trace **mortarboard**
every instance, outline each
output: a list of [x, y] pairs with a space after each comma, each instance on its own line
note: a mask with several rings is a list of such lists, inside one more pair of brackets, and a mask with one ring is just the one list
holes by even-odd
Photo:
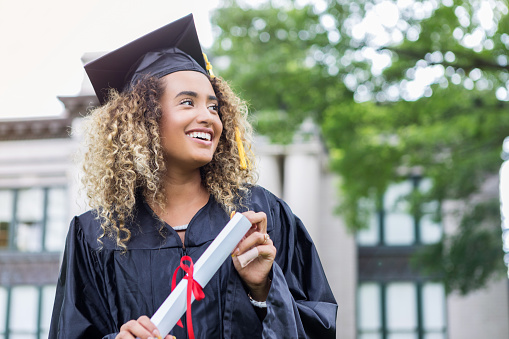
[[193, 15], [190, 14], [139, 38], [85, 65], [85, 69], [90, 79], [97, 96], [102, 105], [107, 101], [108, 88], [113, 88], [120, 92], [144, 76], [148, 74], [159, 78], [171, 73], [184, 70], [192, 70], [207, 74], [207, 62], [204, 58], [200, 45], [194, 22]]

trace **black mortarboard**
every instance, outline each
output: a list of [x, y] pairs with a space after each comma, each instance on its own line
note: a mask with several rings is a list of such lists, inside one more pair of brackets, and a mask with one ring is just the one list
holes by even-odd
[[192, 13], [182, 18], [139, 38], [126, 45], [107, 54], [85, 65], [85, 69], [90, 79], [97, 96], [102, 105], [107, 99], [108, 89], [113, 88], [120, 92], [147, 74], [160, 78], [165, 75], [182, 70], [192, 70], [207, 74], [206, 65], [199, 42]]

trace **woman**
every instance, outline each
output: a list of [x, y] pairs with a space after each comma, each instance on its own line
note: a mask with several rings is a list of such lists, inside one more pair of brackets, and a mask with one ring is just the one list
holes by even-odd
[[[160, 336], [150, 318], [170, 292], [172, 275], [185, 254], [196, 261], [228, 221], [232, 212], [243, 212], [253, 226], [234, 251], [203, 289], [206, 298], [193, 303], [191, 312], [196, 338], [335, 338], [336, 305], [313, 244], [303, 225], [284, 202], [262, 188], [254, 185], [256, 177], [251, 165], [255, 162], [251, 153], [244, 154], [243, 147], [250, 148], [251, 129], [247, 122], [245, 105], [235, 96], [224, 81], [210, 75], [205, 69], [210, 67], [201, 56], [192, 16], [187, 16], [85, 66], [103, 106], [95, 109], [87, 119], [87, 150], [84, 167], [84, 181], [93, 210], [73, 219], [69, 232], [53, 311], [50, 338], [152, 338]], [[258, 256], [252, 261], [241, 265], [239, 259], [252, 248], [258, 249]], [[186, 329], [176, 326], [170, 333], [180, 339], [187, 337]], [[184, 276], [181, 271], [177, 273], [177, 282]], [[109, 87], [115, 88], [105, 95], [103, 90]]]

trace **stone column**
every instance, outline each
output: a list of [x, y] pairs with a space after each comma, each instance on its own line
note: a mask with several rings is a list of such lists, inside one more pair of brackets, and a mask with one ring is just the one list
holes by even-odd
[[321, 178], [320, 145], [314, 143], [310, 144], [295, 144], [287, 147], [287, 154], [284, 163], [284, 176], [283, 195], [284, 199], [289, 205], [293, 211], [303, 222], [316, 245], [318, 246], [319, 237], [320, 209], [320, 182]]

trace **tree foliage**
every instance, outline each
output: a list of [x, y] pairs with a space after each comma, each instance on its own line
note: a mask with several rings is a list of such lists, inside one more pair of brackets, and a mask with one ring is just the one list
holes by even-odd
[[362, 203], [368, 198], [377, 203], [389, 185], [418, 173], [433, 180], [432, 190], [418, 199], [410, 197], [413, 214], [423, 214], [421, 204], [438, 200], [436, 216], [444, 215], [440, 203], [446, 200], [461, 200], [469, 207], [463, 216], [459, 233], [444, 236], [441, 242], [428, 248], [415, 259], [428, 273], [441, 276], [449, 289], [465, 293], [482, 286], [494, 275], [503, 271], [499, 213], [497, 208], [485, 208], [485, 201], [476, 198], [487, 179], [498, 173], [502, 141], [509, 133], [509, 52], [509, 20], [507, 0], [445, 0], [441, 1], [339, 0], [304, 4], [291, 1], [266, 1], [251, 7], [247, 2], [229, 0], [213, 14], [212, 21], [216, 28], [216, 38], [211, 54], [215, 56], [214, 64], [250, 104], [258, 131], [269, 136], [276, 142], [290, 142], [293, 132], [305, 118], [310, 117], [321, 127], [331, 156], [331, 168], [342, 177], [340, 209], [352, 231], [363, 227], [371, 205]]

